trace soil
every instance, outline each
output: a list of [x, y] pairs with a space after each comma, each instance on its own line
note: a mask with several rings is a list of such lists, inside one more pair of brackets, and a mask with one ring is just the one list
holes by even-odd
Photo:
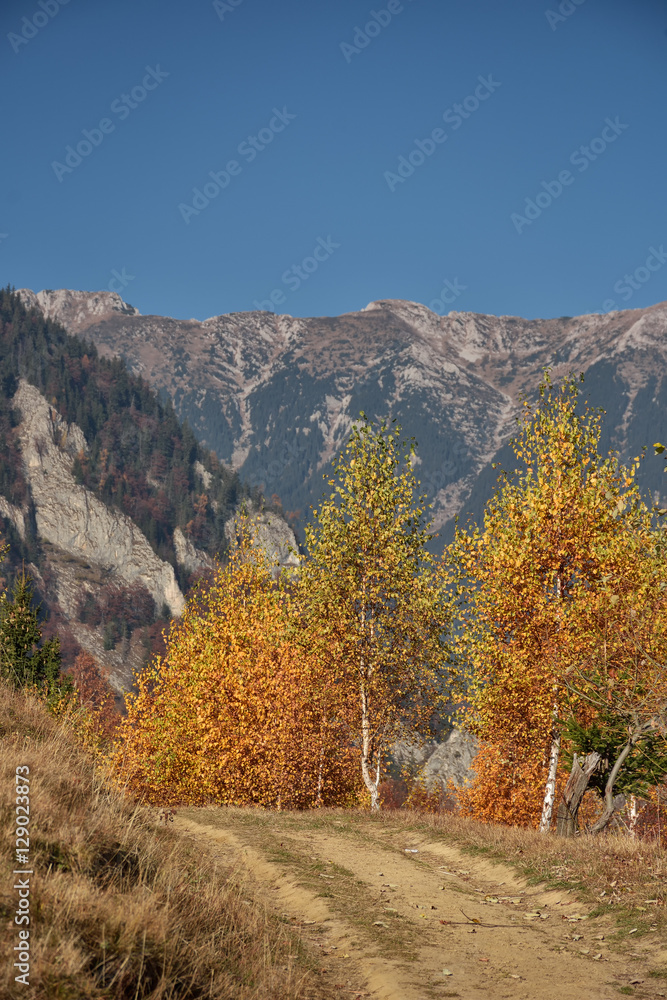
[[433, 836], [415, 836], [399, 824], [363, 822], [346, 813], [309, 814], [275, 813], [236, 809], [191, 809], [178, 812], [174, 826], [187, 836], [206, 839], [237, 873], [251, 880], [254, 891], [282, 918], [301, 928], [302, 939], [317, 957], [318, 974], [345, 997], [371, 997], [377, 1000], [425, 1000], [456, 996], [470, 1000], [611, 1000], [623, 994], [653, 999], [667, 995], [667, 980], [647, 978], [647, 969], [667, 960], [667, 952], [658, 953], [654, 942], [637, 940], [633, 954], [609, 942], [617, 932], [609, 917], [591, 917], [570, 891], [529, 885], [509, 867], [466, 854]]

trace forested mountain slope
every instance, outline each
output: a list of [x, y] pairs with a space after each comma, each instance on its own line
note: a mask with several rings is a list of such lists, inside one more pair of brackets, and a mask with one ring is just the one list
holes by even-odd
[[23, 562], [34, 576], [49, 619], [47, 629], [61, 633], [66, 666], [82, 646], [107, 668], [116, 687], [128, 687], [132, 673], [158, 639], [169, 617], [181, 613], [186, 590], [227, 546], [226, 531], [242, 498], [261, 504], [260, 492], [251, 490], [210, 451], [198, 443], [188, 425], [182, 425], [168, 400], [161, 402], [145, 380], [129, 373], [122, 360], [102, 357], [94, 345], [66, 332], [63, 327], [7, 289], [0, 292], [0, 509], [11, 554], [1, 569], [7, 580]]

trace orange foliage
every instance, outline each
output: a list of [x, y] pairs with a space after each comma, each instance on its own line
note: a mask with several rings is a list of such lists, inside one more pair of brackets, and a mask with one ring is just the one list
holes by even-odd
[[474, 778], [470, 786], [457, 790], [457, 799], [462, 815], [493, 822], [525, 827], [534, 825], [542, 807], [545, 768], [543, 760], [537, 758], [529, 744], [519, 745], [509, 739], [504, 745], [497, 743], [484, 743], [476, 755], [473, 765]]
[[143, 799], [157, 804], [211, 803], [299, 808], [346, 803], [354, 800], [357, 787], [356, 758], [346, 738], [346, 709], [324, 672], [321, 660], [297, 647], [288, 637], [291, 609], [287, 594], [272, 580], [271, 568], [253, 547], [247, 530], [225, 569], [219, 571], [210, 589], [199, 588], [190, 600], [181, 620], [172, 626], [164, 659], [159, 658], [140, 676], [137, 695], [128, 697], [128, 713], [111, 760], [117, 780]]
[[77, 656], [70, 672], [77, 691], [80, 706], [86, 710], [91, 731], [94, 736], [103, 739], [109, 739], [114, 733], [120, 721], [120, 715], [116, 709], [113, 690], [102, 674], [96, 661], [89, 653], [82, 651]]
[[[483, 528], [459, 532], [448, 554], [457, 588], [461, 624], [459, 657], [466, 724], [483, 742], [475, 762], [473, 784], [460, 796], [464, 812], [483, 820], [537, 827], [545, 797], [551, 752], [556, 760], [560, 730], [567, 715], [574, 710], [582, 723], [595, 714], [567, 690], [566, 680], [572, 668], [589, 660], [601, 642], [590, 613], [601, 593], [618, 595], [631, 576], [637, 593], [645, 555], [651, 548], [650, 514], [643, 505], [633, 478], [635, 470], [622, 469], [614, 458], [602, 459], [597, 452], [602, 416], [588, 411], [579, 417], [577, 380], [567, 378], [561, 386], [553, 386], [547, 376], [540, 389], [541, 401], [534, 411], [528, 404], [513, 448], [524, 468], [501, 477], [495, 494], [487, 505]], [[556, 803], [564, 777], [562, 764], [556, 779]], [[618, 603], [618, 627], [630, 612]]]

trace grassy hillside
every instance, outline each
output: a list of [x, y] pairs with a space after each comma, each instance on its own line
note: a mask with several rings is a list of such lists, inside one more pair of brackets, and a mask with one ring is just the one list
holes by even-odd
[[[0, 994], [4, 997], [118, 1000], [207, 997], [222, 1000], [324, 1000], [334, 994], [316, 980], [309, 956], [295, 933], [264, 911], [244, 877], [222, 866], [212, 850], [191, 844], [158, 824], [158, 811], [140, 809], [107, 789], [92, 760], [76, 746], [67, 731], [50, 716], [37, 701], [0, 684], [0, 815], [1, 839], [0, 938], [4, 957], [12, 954], [19, 941], [19, 930], [29, 929], [30, 974], [28, 986], [14, 981], [13, 959], [0, 966]], [[29, 768], [30, 843], [28, 864], [17, 864], [15, 852], [15, 768]], [[14, 924], [19, 896], [14, 869], [30, 869], [29, 926]]]

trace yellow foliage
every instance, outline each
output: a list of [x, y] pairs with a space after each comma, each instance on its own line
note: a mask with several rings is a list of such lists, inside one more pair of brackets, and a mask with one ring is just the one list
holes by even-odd
[[566, 681], [573, 669], [594, 659], [601, 643], [597, 603], [604, 597], [606, 610], [614, 608], [611, 632], [620, 633], [644, 599], [649, 576], [655, 586], [655, 575], [646, 568], [655, 565], [655, 539], [650, 516], [634, 484], [635, 467], [627, 471], [613, 458], [602, 459], [597, 452], [602, 414], [578, 411], [578, 389], [574, 378], [554, 387], [546, 375], [538, 407], [526, 406], [513, 448], [523, 467], [512, 476], [502, 474], [494, 497], [487, 504], [483, 528], [459, 532], [447, 555], [456, 589], [461, 623], [459, 646], [460, 679], [467, 706], [463, 721], [484, 743], [475, 762], [475, 780], [463, 797], [464, 810], [479, 818], [530, 826], [538, 825], [545, 790], [551, 744], [568, 712], [579, 713], [580, 722], [590, 721], [592, 708], [569, 690]]
[[272, 579], [271, 568], [252, 544], [246, 530], [227, 567], [219, 571], [209, 591], [201, 590], [189, 601], [181, 620], [172, 626], [164, 659], [158, 659], [139, 679], [137, 695], [128, 698], [128, 713], [111, 759], [116, 780], [142, 799], [159, 804], [210, 803], [298, 808], [346, 803], [355, 799], [357, 784], [355, 754], [346, 742], [345, 712], [317, 657], [306, 653], [289, 639], [290, 603], [286, 592]]

